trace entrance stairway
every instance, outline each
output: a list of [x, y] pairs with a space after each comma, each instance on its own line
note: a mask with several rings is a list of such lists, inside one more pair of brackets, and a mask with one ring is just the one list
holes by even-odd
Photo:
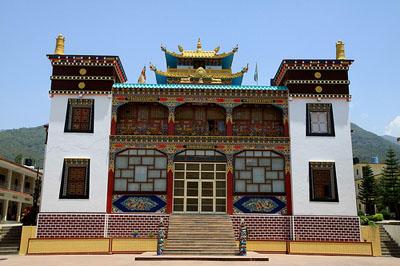
[[14, 254], [18, 253], [20, 242], [22, 226], [18, 225], [20, 226], [1, 226], [0, 229], [0, 255], [7, 254]]
[[232, 223], [228, 215], [182, 215], [174, 214], [170, 216], [168, 232], [168, 236], [166, 242], [164, 252], [165, 255], [235, 255], [237, 251]]
[[389, 256], [396, 257], [400, 257], [400, 248], [397, 243], [396, 243], [386, 231], [383, 227], [384, 226], [379, 226], [380, 234], [381, 246], [381, 250], [382, 256]]

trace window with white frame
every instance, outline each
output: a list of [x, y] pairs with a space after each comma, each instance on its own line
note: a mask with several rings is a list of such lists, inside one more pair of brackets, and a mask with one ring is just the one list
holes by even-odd
[[332, 104], [308, 103], [307, 106], [307, 120], [306, 124], [307, 128], [307, 136], [335, 136], [334, 129], [334, 125], [332, 108]]

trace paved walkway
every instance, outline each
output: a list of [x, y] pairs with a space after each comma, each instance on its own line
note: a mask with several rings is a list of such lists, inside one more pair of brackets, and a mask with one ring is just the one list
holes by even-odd
[[314, 266], [318, 265], [327, 266], [366, 266], [364, 265], [373, 266], [400, 266], [400, 258], [376, 257], [354, 257], [332, 256], [311, 256], [285, 255], [270, 254], [270, 262], [232, 262], [210, 261], [134, 261], [135, 255], [74, 255], [58, 256], [54, 255], [48, 256], [20, 256], [16, 255], [6, 256], [0, 256], [0, 265], [11, 266], [74, 266], [80, 265], [89, 266], [93, 265], [98, 266], [124, 266], [128, 265], [137, 266], [185, 266], [189, 265], [204, 266], [241, 266], [246, 265], [257, 266], [261, 265], [282, 266], [294, 265], [295, 266], [301, 265]]

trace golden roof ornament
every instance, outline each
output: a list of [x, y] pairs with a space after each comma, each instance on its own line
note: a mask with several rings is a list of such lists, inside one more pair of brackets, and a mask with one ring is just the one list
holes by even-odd
[[181, 45], [178, 45], [178, 49], [181, 53], [185, 50], [184, 49]]
[[202, 46], [200, 38], [198, 38], [197, 45], [197, 50], [202, 50]]
[[65, 38], [61, 33], [57, 36], [56, 41], [56, 46], [55, 51], [54, 53], [59, 55], [63, 55], [64, 53], [64, 46]]
[[219, 52], [220, 48], [220, 46], [219, 46], [215, 48], [214, 47], [214, 52], [217, 54]]
[[346, 58], [345, 53], [344, 42], [340, 40], [336, 42], [336, 59], [339, 60], [345, 60]]

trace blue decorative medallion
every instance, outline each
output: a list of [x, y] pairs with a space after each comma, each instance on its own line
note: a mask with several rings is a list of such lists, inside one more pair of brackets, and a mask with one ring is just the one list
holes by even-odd
[[113, 205], [114, 212], [154, 212], [161, 211], [166, 205], [165, 201], [161, 197], [153, 195], [148, 196], [130, 195], [121, 195], [123, 196], [118, 196], [114, 198]]
[[277, 213], [281, 211], [286, 205], [285, 203], [276, 197], [272, 196], [243, 196], [238, 199], [234, 204], [235, 208], [244, 213]]

